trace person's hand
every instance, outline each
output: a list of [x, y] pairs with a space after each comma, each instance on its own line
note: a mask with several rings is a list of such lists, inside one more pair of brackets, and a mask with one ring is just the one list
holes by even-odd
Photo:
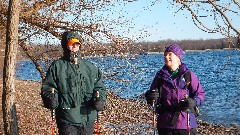
[[97, 90], [93, 97], [93, 101], [92, 99], [93, 103], [93, 107], [94, 107], [96, 111], [102, 111], [104, 108], [104, 104], [103, 100], [101, 100], [100, 96], [98, 91]]
[[147, 102], [147, 103], [152, 105], [159, 97], [159, 93], [158, 90], [150, 90], [146, 92], [145, 95]]
[[192, 108], [196, 107], [196, 101], [194, 99], [190, 98], [185, 98], [180, 101], [180, 105], [182, 108], [189, 109], [194, 109]]
[[57, 108], [57, 99], [53, 93], [51, 93], [46, 97], [41, 98], [43, 99], [44, 108], [45, 107], [49, 109], [53, 109]]
[[99, 99], [94, 101], [93, 103], [93, 107], [94, 107], [96, 111], [102, 111], [104, 108], [104, 103], [99, 97]]

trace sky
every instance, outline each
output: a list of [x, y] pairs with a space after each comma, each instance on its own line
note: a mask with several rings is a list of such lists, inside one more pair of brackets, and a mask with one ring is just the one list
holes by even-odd
[[[112, 35], [119, 35], [119, 37], [126, 37], [130, 39], [135, 42], [140, 42], [147, 41], [154, 42], [171, 39], [172, 40], [186, 40], [211, 39], [226, 38], [219, 33], [208, 33], [201, 30], [193, 23], [191, 15], [189, 11], [185, 9], [183, 11], [178, 9], [182, 6], [179, 4], [172, 5], [171, 3], [173, 0], [97, 0], [101, 2], [106, 2], [108, 1], [110, 6], [108, 6], [102, 10], [93, 13], [97, 15], [92, 15], [92, 12], [86, 11], [93, 18], [93, 22], [101, 23], [106, 24], [106, 28], [111, 30]], [[228, 15], [228, 17], [231, 17], [234, 25], [240, 31], [240, 26], [239, 24], [240, 20], [239, 13], [235, 16]], [[212, 17], [207, 16], [209, 17], [199, 18], [204, 20], [205, 24], [212, 27], [213, 23]], [[111, 42], [111, 40], [103, 37], [106, 35], [102, 35], [96, 35], [102, 38], [102, 42]], [[45, 41], [53, 40], [55, 44], [60, 42], [58, 39], [54, 40], [50, 36], [50, 39]], [[83, 15], [84, 20], [91, 22], [92, 20]], [[118, 23], [113, 27], [106, 22], [110, 23], [113, 22], [113, 24]], [[128, 25], [122, 25], [124, 21], [128, 22]], [[239, 11], [239, 7], [234, 7], [234, 10]], [[208, 7], [205, 3], [204, 9], [208, 9]], [[205, 13], [199, 13], [199, 15], [208, 15]], [[223, 3], [231, 0], [226, 0], [224, 1], [219, 1]], [[152, 1], [157, 1], [153, 5]], [[99, 28], [104, 30], [104, 26]], [[74, 20], [76, 17], [73, 17]]]
[[[113, 8], [120, 14], [125, 14], [124, 16], [132, 21], [133, 28], [125, 33], [122, 35], [132, 38], [133, 40], [152, 41], [156, 41], [168, 39], [178, 40], [191, 39], [212, 39], [223, 38], [224, 36], [219, 33], [210, 33], [204, 32], [195, 26], [191, 18], [189, 11], [185, 10], [181, 10], [177, 13], [173, 13], [180, 9], [175, 7], [170, 6], [170, 3], [164, 0], [165, 1], [158, 2], [151, 6], [152, 3], [147, 0], [142, 0], [130, 2], [125, 5], [120, 5]], [[120, 29], [124, 31], [124, 28], [118, 28]], [[140, 39], [137, 37], [145, 37]], [[212, 22], [207, 22], [208, 25]], [[123, 9], [126, 12], [122, 12]], [[240, 22], [239, 20], [234, 22]], [[204, 19], [207, 20], [209, 19]], [[238, 28], [239, 30], [239, 25]]]

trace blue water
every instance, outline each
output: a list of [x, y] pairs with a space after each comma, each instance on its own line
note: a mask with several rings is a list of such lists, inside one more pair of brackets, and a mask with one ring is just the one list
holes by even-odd
[[[234, 50], [229, 51], [225, 50], [212, 51], [199, 52], [186, 52], [183, 61], [188, 67], [191, 70], [197, 75], [206, 93], [205, 100], [202, 106], [200, 107], [201, 111], [201, 116], [198, 118], [217, 124], [222, 124], [227, 126], [231, 126], [231, 124], [240, 124], [240, 69], [238, 65], [240, 65], [240, 51]], [[104, 75], [109, 76], [104, 80], [109, 91], [114, 91], [118, 95], [124, 98], [136, 98], [147, 90], [148, 90], [152, 80], [156, 73], [163, 65], [163, 54], [151, 54], [147, 55], [141, 55], [131, 56], [131, 55], [119, 57], [101, 57], [87, 58], [103, 70]], [[31, 61], [20, 61], [17, 65], [17, 69], [16, 74], [19, 79], [40, 81], [41, 80], [40, 76]], [[43, 65], [47, 70], [47, 65], [42, 64]]]

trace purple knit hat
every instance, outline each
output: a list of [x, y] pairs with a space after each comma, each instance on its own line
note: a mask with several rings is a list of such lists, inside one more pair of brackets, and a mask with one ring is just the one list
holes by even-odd
[[182, 62], [183, 57], [183, 53], [184, 55], [183, 51], [179, 45], [175, 44], [171, 44], [171, 45], [167, 47], [164, 53], [167, 52], [172, 52], [179, 57]]

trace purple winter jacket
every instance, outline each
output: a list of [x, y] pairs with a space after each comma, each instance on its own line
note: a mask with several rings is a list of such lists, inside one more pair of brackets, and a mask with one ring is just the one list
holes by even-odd
[[[159, 101], [161, 104], [161, 108], [157, 108], [164, 110], [164, 106], [166, 108], [175, 108], [179, 107], [179, 102], [183, 99], [185, 94], [188, 94], [190, 98], [195, 99], [197, 103], [197, 107], [201, 105], [204, 99], [205, 94], [201, 85], [197, 77], [194, 73], [190, 71], [191, 79], [191, 84], [190, 82], [191, 88], [190, 92], [186, 87], [185, 88], [186, 84], [184, 77], [184, 73], [185, 75], [188, 70], [189, 73], [189, 71], [183, 62], [180, 66], [176, 79], [172, 79], [168, 71], [168, 69], [166, 65], [162, 66], [164, 67], [158, 71], [151, 85], [150, 90], [151, 90], [162, 87], [161, 97]], [[181, 129], [187, 129], [187, 112], [181, 111], [177, 121], [176, 125], [172, 125], [171, 122], [173, 118], [175, 112], [173, 111], [166, 111], [165, 109], [165, 111], [158, 114], [157, 123], [157, 127], [160, 128]], [[197, 124], [195, 114], [192, 112], [190, 112], [190, 128], [197, 128]]]

